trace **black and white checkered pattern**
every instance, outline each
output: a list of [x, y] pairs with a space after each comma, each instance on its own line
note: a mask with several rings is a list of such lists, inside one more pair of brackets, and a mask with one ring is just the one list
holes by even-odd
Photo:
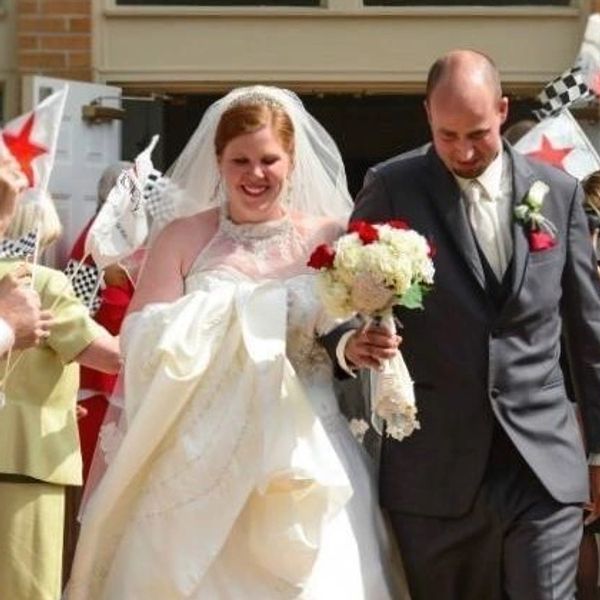
[[70, 281], [75, 294], [82, 303], [88, 308], [91, 315], [94, 315], [100, 307], [101, 300], [98, 294], [100, 273], [96, 265], [82, 264], [78, 261], [70, 259], [64, 271]]
[[172, 192], [176, 189], [168, 177], [162, 176], [160, 172], [155, 171], [150, 174], [143, 189], [143, 194], [147, 211], [156, 222], [166, 222], [172, 220], [175, 216], [175, 210], [172, 198]]
[[35, 255], [36, 232], [32, 231], [21, 237], [22, 238], [14, 239], [8, 239], [0, 241], [0, 259], [5, 259], [24, 258]]
[[575, 102], [590, 96], [591, 92], [585, 83], [581, 67], [577, 66], [569, 69], [546, 85], [538, 97], [541, 107], [533, 111], [540, 120], [548, 117], [555, 116]]

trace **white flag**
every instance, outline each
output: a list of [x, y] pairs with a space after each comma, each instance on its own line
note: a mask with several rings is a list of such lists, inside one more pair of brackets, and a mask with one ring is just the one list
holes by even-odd
[[5, 125], [0, 136], [0, 156], [12, 155], [18, 162], [29, 183], [29, 187], [21, 198], [21, 202], [34, 201], [39, 200], [46, 191], [54, 162], [57, 141], [68, 89], [66, 86], [49, 96], [39, 104], [31, 111], [12, 120]]
[[596, 95], [600, 95], [600, 14], [594, 13], [589, 16], [576, 63], [582, 70], [585, 83]]
[[545, 119], [533, 128], [515, 144], [515, 148], [520, 152], [532, 158], [555, 166], [581, 180], [594, 171], [600, 169], [600, 157], [570, 111], [565, 110], [557, 116]]
[[111, 264], [117, 263], [135, 252], [145, 241], [148, 235], [148, 219], [146, 211], [143, 190], [150, 175], [155, 173], [150, 155], [158, 140], [158, 136], [154, 136], [147, 148], [138, 155], [134, 162], [134, 167], [123, 170], [89, 229], [84, 246], [84, 253], [91, 256], [100, 270]]

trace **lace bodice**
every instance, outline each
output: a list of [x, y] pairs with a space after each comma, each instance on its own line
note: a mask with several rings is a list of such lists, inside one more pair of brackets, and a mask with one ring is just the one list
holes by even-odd
[[340, 231], [334, 223], [321, 220], [317, 221], [305, 218], [295, 219], [287, 215], [282, 219], [265, 223], [239, 225], [232, 222], [222, 213], [220, 217], [218, 230], [213, 239], [195, 260], [185, 280], [185, 293], [201, 289], [217, 289], [220, 285], [237, 281], [259, 283], [270, 281], [278, 282], [285, 286], [288, 300], [286, 354], [297, 372], [303, 379], [313, 381], [331, 377], [331, 363], [325, 351], [315, 339], [335, 325], [323, 312], [315, 289], [316, 277], [306, 266], [307, 259], [315, 246], [334, 237]]

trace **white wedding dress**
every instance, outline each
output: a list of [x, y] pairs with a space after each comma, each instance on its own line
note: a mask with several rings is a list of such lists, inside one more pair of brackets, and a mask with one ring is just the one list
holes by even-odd
[[[315, 338], [332, 326], [320, 308], [314, 287], [315, 277], [302, 268], [284, 278], [280, 268], [276, 279], [264, 277], [245, 260], [268, 270], [268, 264], [290, 264], [290, 247], [310, 247], [319, 239], [287, 219], [270, 224], [237, 226], [222, 217], [214, 243], [197, 258], [185, 280], [186, 295], [175, 303], [148, 305], [126, 333], [125, 407], [128, 429], [117, 450], [111, 448], [110, 425], [103, 433], [103, 445], [113, 455], [108, 470], [86, 507], [68, 595], [69, 600], [284, 600], [389, 600], [409, 597], [379, 511], [367, 456], [352, 436], [333, 395], [331, 363]], [[228, 259], [220, 262], [212, 259], [225, 251]]]

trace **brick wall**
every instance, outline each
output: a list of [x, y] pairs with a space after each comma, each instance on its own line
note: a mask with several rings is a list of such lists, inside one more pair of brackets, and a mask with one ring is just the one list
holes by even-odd
[[20, 74], [36, 74], [85, 81], [91, 81], [91, 4], [93, 0], [16, 0], [18, 20], [17, 25], [18, 65]]

